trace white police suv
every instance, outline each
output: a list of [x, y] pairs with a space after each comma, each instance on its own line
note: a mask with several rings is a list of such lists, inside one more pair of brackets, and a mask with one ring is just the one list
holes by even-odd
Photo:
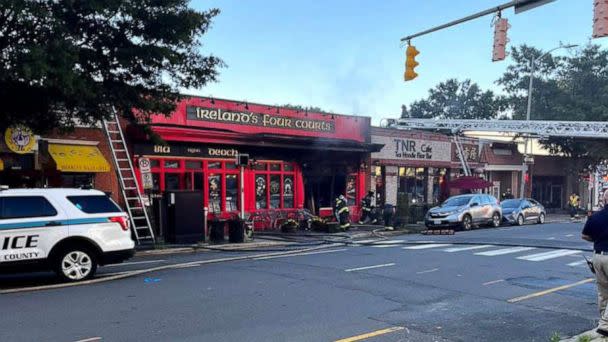
[[0, 269], [4, 272], [17, 272], [44, 269], [54, 270], [65, 281], [78, 281], [92, 277], [95, 273], [98, 265], [122, 262], [134, 255], [134, 242], [131, 237], [128, 215], [122, 211], [118, 205], [102, 192], [95, 190], [71, 189], [56, 188], [58, 189], [20, 189], [0, 190]]

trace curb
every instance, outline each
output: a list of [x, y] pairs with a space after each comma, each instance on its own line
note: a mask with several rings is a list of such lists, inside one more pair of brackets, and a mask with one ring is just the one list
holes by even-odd
[[608, 341], [608, 338], [602, 336], [597, 333], [596, 334], [595, 328], [590, 330], [589, 330], [578, 335], [576, 335], [572, 337], [564, 339], [560, 339], [560, 342], [577, 342], [581, 341], [585, 337], [590, 338], [589, 340], [585, 340], [585, 341], [594, 342], [604, 342]]

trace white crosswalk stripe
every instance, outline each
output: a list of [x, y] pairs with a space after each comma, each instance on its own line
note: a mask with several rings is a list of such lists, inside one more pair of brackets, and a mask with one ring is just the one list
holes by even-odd
[[495, 256], [509, 254], [536, 249], [532, 247], [513, 247], [511, 248], [505, 248], [501, 249], [482, 252], [475, 253], [475, 255], [490, 256]]
[[542, 261], [564, 256], [569, 255], [581, 253], [581, 251], [571, 250], [565, 250], [561, 249], [559, 250], [552, 251], [516, 257], [521, 260], [536, 261]]
[[380, 241], [382, 240], [376, 239], [369, 239], [367, 240], [361, 240], [353, 241], [354, 243], [359, 244], [375, 243]]
[[573, 267], [581, 265], [586, 264], [586, 260], [579, 260], [581, 261], [572, 262], [567, 264], [567, 266], [569, 266]]
[[381, 244], [399, 244], [405, 242], [405, 240], [381, 240], [374, 243]]
[[373, 245], [370, 247], [375, 248], [394, 248], [399, 246], [395, 244], [388, 244], [386, 245]]
[[425, 249], [441, 247], [450, 246], [453, 244], [420, 244], [422, 245], [417, 245], [413, 246], [403, 247], [403, 249], [414, 250]]
[[451, 252], [449, 253], [456, 252], [465, 251], [481, 249], [492, 247], [495, 247], [492, 245], [475, 245], [477, 246], [460, 247], [448, 248], [443, 251], [447, 252]]

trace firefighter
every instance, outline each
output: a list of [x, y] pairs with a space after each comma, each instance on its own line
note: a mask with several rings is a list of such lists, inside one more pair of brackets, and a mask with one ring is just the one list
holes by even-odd
[[341, 194], [335, 201], [335, 215], [339, 225], [339, 228], [344, 231], [348, 230], [350, 227], [350, 223], [349, 210], [347, 204], [346, 198]]
[[367, 195], [362, 199], [361, 205], [362, 209], [362, 213], [360, 219], [358, 223], [363, 224], [368, 222], [368, 220], [373, 221], [372, 212], [373, 208], [372, 202], [374, 194], [374, 192], [373, 191], [369, 191]]

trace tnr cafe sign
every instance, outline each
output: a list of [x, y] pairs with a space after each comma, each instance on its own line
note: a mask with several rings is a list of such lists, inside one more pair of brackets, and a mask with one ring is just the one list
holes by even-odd
[[230, 111], [216, 108], [209, 108], [190, 106], [186, 106], [187, 120], [203, 121], [219, 123], [259, 126], [273, 128], [280, 128], [320, 132], [335, 132], [335, 125], [333, 121], [329, 121], [288, 117], [276, 115], [247, 112]]
[[398, 137], [376, 136], [372, 136], [372, 142], [385, 145], [380, 152], [372, 153], [372, 158], [377, 159], [415, 160], [443, 161], [447, 162], [451, 161], [451, 142], [413, 139]]

